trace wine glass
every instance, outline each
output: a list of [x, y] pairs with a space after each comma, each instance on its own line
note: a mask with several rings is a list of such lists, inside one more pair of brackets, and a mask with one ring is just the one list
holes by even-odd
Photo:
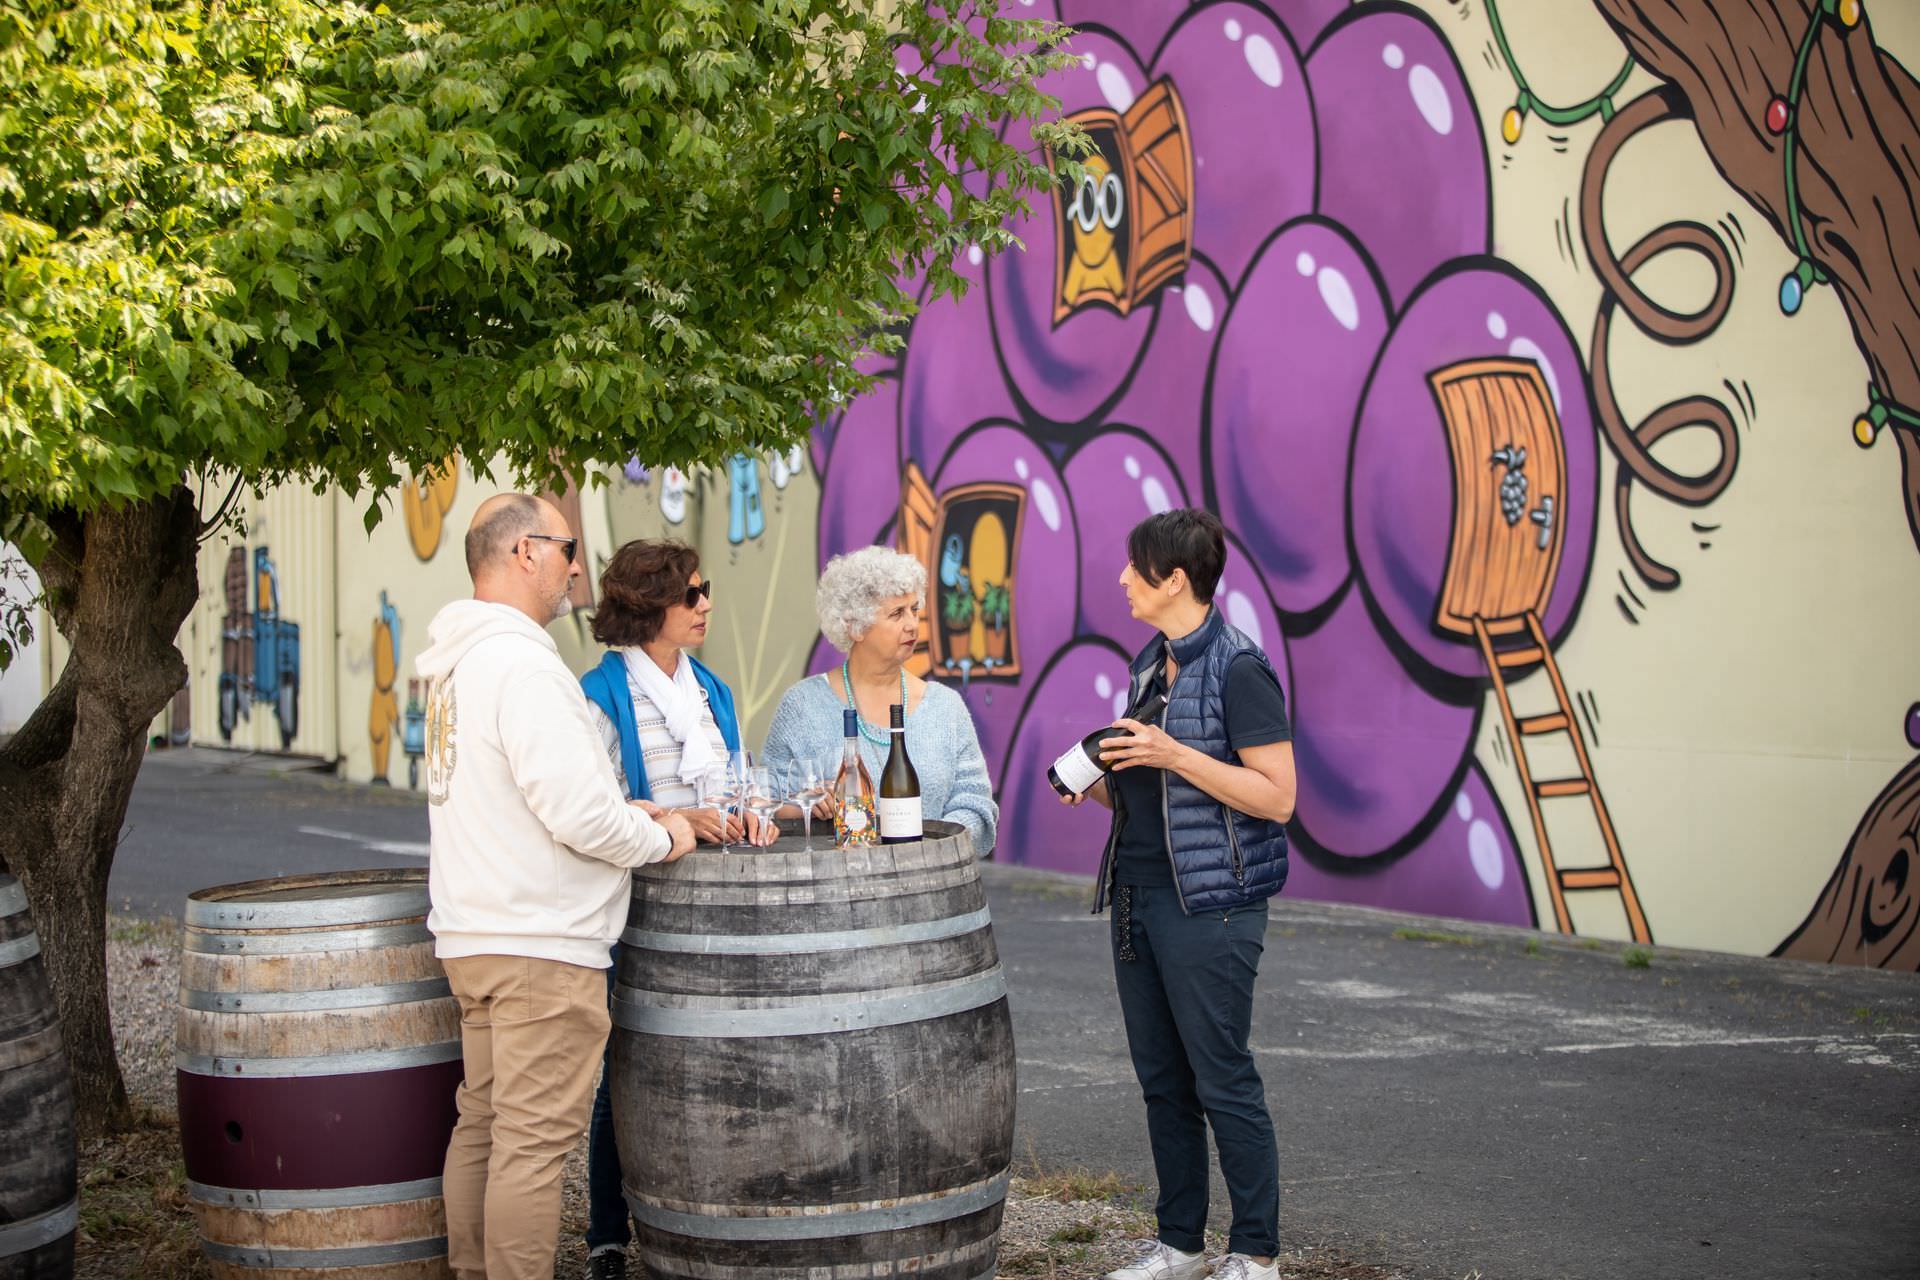
[[787, 775], [787, 797], [800, 809], [805, 833], [804, 852], [814, 852], [811, 842], [811, 820], [814, 806], [829, 793], [819, 763], [802, 758], [796, 758], [790, 766]]
[[701, 807], [711, 807], [718, 811], [721, 818], [722, 833], [721, 852], [730, 852], [731, 847], [727, 819], [738, 796], [738, 788], [728, 767], [715, 765], [700, 777], [698, 787]]
[[[761, 766], [747, 769], [744, 797], [745, 808], [756, 816], [761, 824], [772, 823], [774, 812], [783, 804], [783, 795], [771, 769]], [[755, 842], [751, 832], [748, 837], [750, 842]]]

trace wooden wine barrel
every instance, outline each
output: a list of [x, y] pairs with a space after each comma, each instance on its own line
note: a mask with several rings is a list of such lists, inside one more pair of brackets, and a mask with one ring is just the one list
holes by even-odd
[[179, 1111], [187, 1177], [205, 1252], [221, 1280], [421, 1280], [448, 1276], [441, 1176], [462, 1071], [459, 1014], [424, 921], [429, 904], [424, 870], [350, 872], [256, 881], [200, 891], [186, 901], [177, 1032]]
[[12, 875], [0, 874], [0, 1280], [70, 1280], [74, 1273], [77, 1206], [75, 1117], [70, 1074], [55, 1006], [24, 889]]
[[613, 1002], [612, 1100], [637, 1254], [657, 1280], [710, 1280], [911, 1275], [925, 1280], [972, 1280], [993, 1275], [1011, 1158], [1016, 1062], [1005, 984], [970, 841], [958, 825], [930, 822], [927, 841], [852, 852], [802, 852], [793, 838], [755, 852], [698, 851], [677, 862], [638, 869]]

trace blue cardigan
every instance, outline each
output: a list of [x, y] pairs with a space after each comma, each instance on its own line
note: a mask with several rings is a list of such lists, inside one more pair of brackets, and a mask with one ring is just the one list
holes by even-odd
[[[608, 650], [599, 665], [580, 678], [585, 696], [605, 713], [618, 730], [622, 760], [631, 799], [652, 799], [639, 743], [633, 702], [622, 651]], [[732, 693], [722, 681], [689, 653], [684, 655], [706, 695], [712, 715], [729, 752], [740, 750], [739, 728]]]

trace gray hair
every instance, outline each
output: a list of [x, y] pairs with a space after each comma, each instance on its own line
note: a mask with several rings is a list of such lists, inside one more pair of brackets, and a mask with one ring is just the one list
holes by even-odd
[[924, 595], [927, 583], [926, 569], [916, 558], [883, 546], [871, 546], [832, 558], [821, 573], [816, 594], [816, 606], [822, 634], [837, 649], [845, 654], [870, 629], [882, 604], [900, 595]]
[[476, 578], [496, 560], [508, 554], [522, 537], [541, 532], [544, 522], [542, 502], [521, 492], [500, 495], [495, 501], [495, 508], [471, 526], [465, 538], [465, 555], [470, 577]]

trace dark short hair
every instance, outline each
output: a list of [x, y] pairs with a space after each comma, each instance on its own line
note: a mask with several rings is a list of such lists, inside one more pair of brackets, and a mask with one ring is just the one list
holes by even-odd
[[657, 637], [670, 607], [684, 603], [690, 577], [700, 566], [699, 554], [693, 547], [676, 540], [633, 540], [620, 547], [605, 566], [600, 583], [600, 598], [590, 626], [594, 639], [610, 647], [643, 645]]
[[1210, 603], [1224, 567], [1226, 552], [1224, 525], [1209, 511], [1197, 508], [1180, 508], [1152, 515], [1135, 526], [1128, 535], [1127, 550], [1134, 572], [1150, 586], [1157, 586], [1176, 569], [1184, 571], [1198, 601]]

